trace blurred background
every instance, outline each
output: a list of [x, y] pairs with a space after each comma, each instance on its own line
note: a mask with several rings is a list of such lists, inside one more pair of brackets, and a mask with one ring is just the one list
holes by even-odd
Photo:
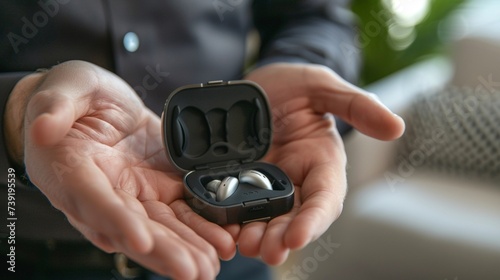
[[404, 118], [407, 124], [405, 135], [398, 141], [386, 142], [374, 140], [355, 131], [345, 137], [348, 160], [348, 172], [349, 191], [342, 215], [323, 236], [300, 252], [294, 252], [285, 264], [275, 269], [277, 279], [377, 279], [496, 280], [500, 278], [500, 1], [488, 0], [377, 0], [371, 1], [355, 0], [352, 8], [359, 18], [357, 44], [344, 46], [344, 55], [361, 54], [364, 59], [360, 85], [368, 90], [377, 94], [385, 104]]
[[357, 49], [364, 57], [364, 65], [361, 83], [366, 85], [374, 82], [430, 56], [443, 55], [448, 51], [449, 38], [451, 30], [447, 30], [447, 19], [459, 9], [464, 7], [465, 0], [448, 0], [444, 1], [428, 0], [379, 0], [371, 1], [353, 0], [352, 9], [359, 19], [358, 30], [359, 35]]

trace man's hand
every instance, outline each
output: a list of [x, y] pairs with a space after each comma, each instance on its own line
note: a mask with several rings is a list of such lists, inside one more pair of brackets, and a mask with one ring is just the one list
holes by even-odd
[[334, 120], [331, 114], [338, 116], [365, 134], [383, 140], [390, 140], [398, 137], [404, 132], [404, 123], [401, 118], [393, 114], [378, 101], [374, 95], [366, 93], [343, 80], [331, 70], [321, 66], [293, 64], [274, 64], [254, 70], [245, 78], [254, 81], [261, 85], [268, 94], [274, 117], [274, 137], [272, 147], [264, 160], [276, 164], [289, 175], [295, 186], [295, 204], [291, 212], [275, 218], [267, 223], [263, 222], [256, 222], [244, 225], [239, 233], [238, 243], [240, 252], [247, 256], [261, 256], [265, 262], [275, 265], [285, 261], [290, 249], [299, 249], [318, 238], [340, 215], [347, 189], [346, 174], [346, 157], [342, 141], [336, 129]]
[[[193, 214], [183, 199], [183, 186], [180, 174], [175, 171], [167, 160], [162, 143], [159, 118], [146, 108], [130, 87], [115, 75], [89, 63], [74, 61], [58, 65], [44, 74], [35, 74], [22, 80], [15, 88], [9, 100], [6, 119], [12, 122], [6, 129], [10, 147], [14, 147], [13, 157], [23, 159], [30, 179], [47, 197], [55, 208], [60, 209], [74, 226], [94, 244], [107, 252], [122, 252], [137, 262], [161, 274], [172, 276], [177, 279], [214, 279], [220, 269], [219, 258], [228, 259], [235, 254], [235, 240], [227, 231]], [[176, 214], [181, 215], [185, 224], [179, 221]]]

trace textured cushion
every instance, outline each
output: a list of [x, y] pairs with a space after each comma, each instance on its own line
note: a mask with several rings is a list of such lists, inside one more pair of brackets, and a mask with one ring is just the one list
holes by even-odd
[[457, 175], [473, 176], [497, 180], [500, 179], [500, 92], [494, 90], [486, 84], [481, 84], [475, 88], [464, 88], [450, 87], [435, 94], [421, 95], [410, 108], [405, 118], [407, 125], [407, 129], [401, 141], [400, 150], [399, 164], [406, 164], [416, 168], [422, 167], [434, 169]]

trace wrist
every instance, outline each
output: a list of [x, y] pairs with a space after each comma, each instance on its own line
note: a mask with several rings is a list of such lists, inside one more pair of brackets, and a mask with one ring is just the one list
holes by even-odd
[[7, 101], [4, 116], [4, 126], [5, 144], [10, 158], [18, 164], [22, 165], [24, 156], [24, 118], [28, 101], [46, 74], [37, 72], [24, 77], [16, 85], [11, 92]]

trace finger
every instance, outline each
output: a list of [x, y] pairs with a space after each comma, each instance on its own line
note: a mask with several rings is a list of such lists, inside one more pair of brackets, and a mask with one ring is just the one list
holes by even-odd
[[[249, 74], [246, 78], [256, 81], [264, 87], [269, 94], [270, 100], [274, 104], [274, 108], [290, 100], [309, 99], [314, 110], [319, 113], [331, 113], [340, 117], [364, 133], [382, 140], [394, 139], [402, 135], [404, 128], [404, 123], [402, 119], [394, 114], [388, 109], [373, 95], [347, 82], [332, 70], [325, 67], [302, 64], [285, 64], [268, 65], [258, 69]], [[275, 81], [287, 81], [281, 83]]]
[[148, 226], [150, 231], [154, 232], [153, 236], [155, 245], [152, 251], [146, 254], [141, 254], [136, 251], [123, 251], [126, 255], [136, 262], [149, 269], [165, 276], [169, 276], [175, 279], [215, 279], [215, 274], [209, 269], [202, 271], [199, 269], [197, 260], [195, 259], [195, 255], [200, 255], [205, 252], [199, 251], [193, 252], [193, 247], [172, 231], [164, 226], [151, 220]]
[[193, 230], [200, 236], [214, 246], [218, 253], [220, 258], [224, 260], [228, 260], [233, 258], [236, 252], [236, 244], [231, 234], [218, 225], [208, 221], [194, 212], [184, 201], [176, 200], [170, 205], [176, 216], [179, 220]]
[[[214, 249], [210, 257], [213, 261], [207, 261], [206, 253], [210, 251], [210, 247], [202, 249], [192, 245], [198, 243], [197, 239], [188, 235], [184, 232], [180, 235], [175, 233], [175, 228], [170, 223], [167, 228], [152, 221], [143, 225], [152, 233], [154, 243], [154, 247], [152, 251], [145, 254], [125, 248], [118, 242], [94, 231], [85, 225], [70, 219], [70, 222], [88, 239], [95, 245], [108, 253], [120, 251], [124, 253], [138, 263], [152, 270], [164, 275], [173, 277], [176, 279], [213, 279], [219, 270], [219, 264], [217, 261], [217, 256]], [[153, 218], [164, 217], [169, 215], [155, 214]], [[156, 208], [149, 206], [144, 207], [150, 211], [149, 208]], [[186, 242], [186, 236], [191, 237]], [[143, 219], [147, 219], [146, 215]]]
[[289, 254], [289, 248], [284, 241], [284, 237], [289, 225], [293, 218], [291, 214], [278, 217], [270, 221], [264, 234], [260, 248], [261, 254], [262, 259], [268, 264], [273, 265], [279, 265], [283, 263], [287, 258]]
[[237, 242], [241, 230], [241, 226], [238, 224], [229, 224], [231, 225], [227, 225], [223, 226], [224, 230], [226, 230], [232, 237], [235, 242]]
[[145, 209], [143, 204], [134, 196], [121, 189], [115, 189], [115, 194], [116, 192], [117, 197], [121, 199], [125, 205], [126, 209], [133, 211], [137, 213], [142, 216], [147, 218], [148, 216], [147, 210]]
[[[301, 196], [302, 204], [299, 211], [289, 226], [284, 236], [284, 240], [287, 247], [291, 249], [299, 249], [316, 239], [327, 230], [330, 225], [339, 217], [342, 210], [344, 200], [347, 190], [347, 185], [344, 173], [340, 173], [335, 169], [333, 164], [323, 164], [312, 169], [304, 181], [302, 186], [299, 191]], [[329, 173], [329, 177], [324, 175]]]
[[[69, 222], [91, 242], [98, 247], [103, 250], [109, 253], [116, 252], [120, 248], [115, 248], [112, 241], [106, 236], [93, 230], [86, 225], [70, 217], [68, 217]], [[148, 217], [146, 211], [140, 202], [136, 198], [121, 190], [116, 190], [115, 192], [119, 198], [121, 198], [124, 203], [126, 208], [140, 214], [146, 218]]]
[[[116, 252], [119, 248], [114, 248], [113, 243], [108, 237], [102, 234], [98, 233], [91, 229], [87, 226], [73, 219], [69, 219], [70, 223], [90, 241], [95, 245], [101, 249], [109, 253]], [[148, 217], [146, 211], [142, 205], [138, 200], [122, 190], [119, 189], [114, 192], [119, 196], [125, 204], [125, 207], [130, 210], [135, 212], [146, 218]]]
[[171, 209], [163, 203], [158, 201], [148, 201], [143, 203], [144, 207], [152, 220], [154, 220], [163, 225], [174, 232], [188, 244], [191, 249], [193, 257], [197, 263], [197, 267], [210, 275], [216, 275], [220, 269], [220, 263], [215, 248], [184, 224], [179, 221]]
[[249, 257], [257, 257], [260, 255], [260, 251], [262, 239], [266, 230], [267, 223], [261, 222], [253, 222], [248, 224], [247, 224], [242, 227], [240, 235], [238, 239], [238, 248], [242, 255]]
[[363, 133], [381, 140], [391, 140], [400, 137], [404, 131], [404, 122], [402, 118], [396, 115], [383, 105], [374, 94], [367, 93], [352, 87], [350, 87], [341, 92], [334, 92], [330, 90], [318, 93], [319, 98], [313, 99], [312, 103], [315, 111], [324, 113], [331, 112], [350, 124]]
[[401, 136], [404, 130], [404, 121], [398, 116], [393, 113], [384, 105], [383, 105], [375, 94], [369, 93], [357, 87], [346, 81], [333, 71], [325, 67], [305, 67], [302, 73], [303, 77], [306, 82], [307, 96], [311, 96], [313, 108], [318, 112], [335, 114], [362, 132], [370, 136], [383, 140], [390, 140]]
[[[119, 250], [136, 251], [142, 253], [146, 253], [152, 250], [153, 246], [152, 233], [148, 231], [144, 223], [144, 215], [132, 210], [128, 209], [126, 203], [118, 196], [110, 185], [106, 176], [92, 163], [88, 161], [82, 163], [71, 171], [71, 176], [66, 177], [60, 182], [60, 186], [52, 186], [52, 188], [44, 190], [46, 195], [54, 206], [62, 211], [68, 216], [80, 223], [85, 225], [95, 232], [103, 235], [113, 242], [115, 249]], [[62, 188], [65, 192], [59, 192]]]
[[83, 234], [83, 236], [93, 244], [99, 248], [107, 253], [111, 253], [116, 252], [116, 250], [113, 245], [111, 241], [105, 236], [101, 234], [95, 232], [85, 225], [75, 220], [68, 216], [68, 220], [73, 227]]

